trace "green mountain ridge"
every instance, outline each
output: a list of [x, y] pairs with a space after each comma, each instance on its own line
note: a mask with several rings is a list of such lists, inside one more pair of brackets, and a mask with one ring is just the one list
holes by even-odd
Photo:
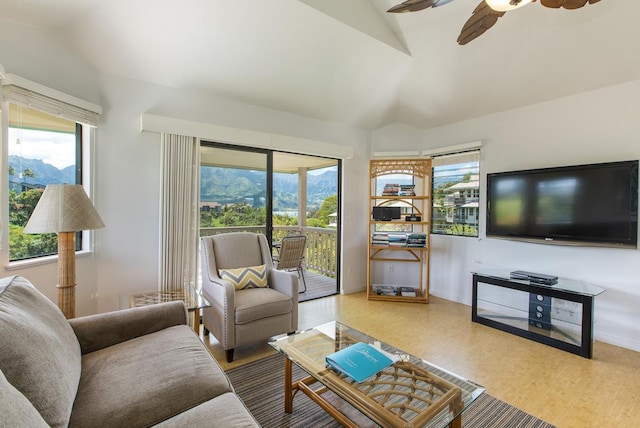
[[[260, 206], [264, 204], [266, 184], [266, 173], [258, 171], [212, 167], [201, 167], [201, 186], [200, 197], [202, 201], [215, 202], [222, 204], [229, 204], [245, 202], [253, 206]], [[297, 208], [298, 176], [294, 174], [275, 173], [273, 178], [274, 200], [274, 212]], [[337, 173], [333, 171], [327, 171], [322, 174], [315, 175], [309, 174], [307, 180], [308, 193], [307, 198], [307, 206], [311, 209], [318, 209], [326, 197], [336, 194], [337, 190]]]
[[[61, 170], [54, 166], [37, 159], [29, 159], [14, 155], [9, 155], [9, 166], [14, 170], [14, 175], [9, 176], [10, 182], [19, 183], [26, 183], [32, 186], [40, 186], [44, 187], [49, 184], [71, 183], [75, 183], [75, 166], [72, 165]], [[29, 169], [32, 173], [34, 177], [24, 176], [19, 176]]]
[[[253, 206], [263, 206], [265, 198], [266, 176], [264, 172], [248, 170], [211, 167], [201, 167], [201, 184], [200, 197], [201, 201], [212, 202], [223, 204], [233, 204], [245, 202]], [[16, 185], [25, 183], [31, 186], [39, 186], [44, 187], [49, 184], [66, 183], [75, 183], [75, 166], [70, 166], [61, 170], [38, 159], [29, 159], [13, 155], [9, 159], [9, 164], [14, 174], [9, 176], [10, 182]], [[274, 194], [274, 211], [297, 209], [298, 176], [294, 174], [275, 173], [273, 182]], [[326, 197], [336, 194], [337, 190], [337, 173], [333, 171], [328, 171], [317, 175], [309, 174], [307, 180], [308, 189], [307, 206], [311, 209], [318, 209]], [[33, 177], [19, 175], [28, 170], [32, 171]]]

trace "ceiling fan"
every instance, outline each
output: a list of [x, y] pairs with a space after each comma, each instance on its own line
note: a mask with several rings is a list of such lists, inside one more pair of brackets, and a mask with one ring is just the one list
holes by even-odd
[[[503, 16], [506, 12], [519, 8], [537, 0], [483, 0], [475, 9], [472, 15], [462, 28], [461, 33], [457, 40], [458, 44], [464, 45], [481, 35], [495, 24], [499, 18]], [[449, 3], [454, 0], [407, 0], [389, 9], [387, 12], [398, 13], [419, 11], [431, 7], [437, 7]], [[544, 7], [554, 8], [579, 9], [588, 3], [593, 5], [601, 0], [539, 0]]]

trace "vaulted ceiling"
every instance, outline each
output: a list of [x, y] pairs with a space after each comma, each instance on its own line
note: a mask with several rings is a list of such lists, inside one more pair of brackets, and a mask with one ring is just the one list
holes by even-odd
[[487, 33], [463, 47], [456, 43], [460, 30], [480, 0], [456, 0], [444, 6], [406, 14], [385, 13], [400, 0], [82, 0], [0, 0], [0, 19], [44, 27], [60, 35], [97, 71], [169, 87], [196, 90], [243, 102], [321, 119], [372, 129], [397, 121], [421, 129], [442, 125], [607, 86], [640, 79], [640, 30], [636, 20], [640, 17], [640, 2], [631, 0], [605, 0], [573, 11], [550, 9], [534, 3], [508, 13]]

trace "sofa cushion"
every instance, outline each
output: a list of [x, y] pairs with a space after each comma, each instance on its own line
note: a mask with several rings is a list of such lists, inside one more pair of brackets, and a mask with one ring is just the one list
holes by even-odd
[[4, 374], [0, 370], [0, 414], [1, 416], [0, 425], [8, 427], [24, 427], [37, 428], [50, 426], [44, 420], [40, 414], [27, 399], [25, 396], [6, 380]]
[[194, 408], [188, 410], [168, 420], [156, 425], [157, 428], [180, 428], [189, 426], [198, 427], [203, 427], [212, 426], [229, 428], [244, 427], [260, 427], [238, 396], [232, 393], [225, 393]]
[[224, 372], [202, 344], [191, 328], [185, 325], [168, 328], [86, 354], [82, 358], [83, 369], [77, 396], [69, 427], [96, 427], [117, 426], [136, 427], [149, 426], [170, 418], [185, 410], [199, 405], [219, 395], [233, 390]]
[[81, 372], [81, 362], [80, 347], [76, 337], [61, 311], [26, 279], [19, 276], [0, 278], [0, 367], [9, 383], [24, 394], [51, 427], [67, 426], [76, 394]]
[[239, 290], [247, 288], [262, 288], [267, 286], [267, 276], [266, 265], [262, 265], [230, 269], [222, 269], [218, 272], [220, 277], [232, 283], [235, 289]]
[[288, 314], [292, 312], [293, 306], [291, 297], [285, 294], [270, 288], [262, 288], [258, 289], [236, 290], [235, 297], [236, 308], [235, 313], [235, 324], [244, 324], [277, 315]]

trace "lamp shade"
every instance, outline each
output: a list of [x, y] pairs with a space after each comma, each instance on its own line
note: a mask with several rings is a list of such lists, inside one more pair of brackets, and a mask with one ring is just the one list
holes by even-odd
[[501, 12], [505, 12], [513, 10], [523, 6], [531, 2], [533, 0], [485, 0], [485, 1], [489, 7], [496, 11]]
[[33, 234], [42, 233], [73, 232], [103, 228], [105, 226], [81, 185], [56, 184], [47, 186], [33, 212], [23, 232]]

